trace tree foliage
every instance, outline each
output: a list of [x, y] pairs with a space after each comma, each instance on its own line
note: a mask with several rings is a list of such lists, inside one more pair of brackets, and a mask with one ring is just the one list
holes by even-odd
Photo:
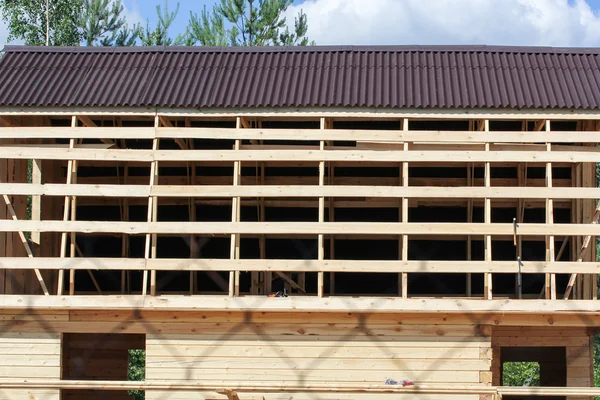
[[77, 21], [81, 36], [84, 43], [88, 46], [99, 45], [97, 44], [108, 45], [114, 43], [120, 30], [126, 26], [126, 19], [122, 16], [124, 8], [120, 0], [113, 1], [111, 0], [84, 0], [82, 12]]
[[540, 367], [539, 363], [533, 362], [505, 362], [503, 365], [502, 377], [504, 386], [540, 386]]
[[[145, 381], [145, 364], [146, 352], [143, 350], [129, 350], [128, 377], [128, 381]], [[144, 400], [144, 391], [131, 391], [127, 394], [133, 395], [135, 400]]]
[[56, 46], [76, 46], [82, 44], [89, 46], [131, 46], [139, 44], [146, 46], [200, 45], [209, 46], [278, 46], [307, 45], [311, 44], [306, 36], [308, 26], [306, 14], [301, 11], [295, 19], [292, 30], [287, 24], [285, 13], [294, 0], [219, 0], [210, 12], [205, 6], [199, 15], [191, 11], [189, 23], [184, 32], [173, 38], [168, 34], [180, 9], [178, 2], [175, 11], [169, 11], [168, 0], [156, 7], [157, 21], [156, 26], [137, 24], [130, 28], [124, 15], [124, 7], [121, 0], [1, 0], [0, 5], [1, 16], [8, 23], [9, 35], [8, 40], [23, 40], [26, 45], [38, 46], [46, 44], [47, 32], [49, 37], [48, 44]]
[[[46, 2], [46, 0], [3, 0], [1, 4], [1, 16], [8, 26], [8, 40], [23, 40], [26, 45], [35, 46], [41, 46], [46, 44], [47, 25], [49, 26], [48, 39], [48, 44], [52, 46], [75, 46], [80, 44], [81, 38], [77, 25], [77, 21], [82, 7], [82, 0], [54, 0]], [[48, 11], [45, 4], [49, 6]]]
[[284, 13], [292, 4], [294, 0], [220, 0], [210, 12], [204, 7], [200, 15], [190, 12], [189, 33], [191, 42], [206, 46], [279, 46], [306, 45], [311, 44], [306, 36], [308, 26], [306, 14], [301, 11], [295, 19], [294, 29], [290, 32]]
[[165, 0], [164, 9], [159, 5], [156, 6], [157, 15], [158, 19], [156, 27], [152, 29], [147, 21], [145, 28], [138, 25], [137, 30], [142, 46], [179, 46], [187, 43], [188, 33], [180, 34], [174, 39], [169, 36], [168, 32], [178, 13], [180, 4], [178, 2], [175, 11], [169, 13], [168, 6], [168, 0]]

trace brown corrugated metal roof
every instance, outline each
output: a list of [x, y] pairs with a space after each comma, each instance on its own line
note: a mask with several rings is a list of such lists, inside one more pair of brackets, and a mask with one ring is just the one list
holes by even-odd
[[600, 109], [600, 49], [466, 46], [370, 46], [231, 48], [192, 47], [188, 48], [166, 47], [102, 48], [96, 47], [28, 47], [8, 46], [0, 60], [0, 107], [97, 107], [136, 106], [198, 108], [327, 107], [434, 108], [555, 108]]

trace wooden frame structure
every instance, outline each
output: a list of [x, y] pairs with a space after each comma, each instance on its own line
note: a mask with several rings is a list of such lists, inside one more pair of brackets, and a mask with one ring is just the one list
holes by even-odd
[[[0, 191], [8, 208], [0, 208], [0, 324], [0, 347], [15, 349], [2, 368], [14, 371], [0, 378], [0, 391], [57, 399], [66, 388], [97, 391], [143, 388], [148, 399], [163, 398], [174, 388], [182, 400], [203, 392], [209, 398], [281, 398], [289, 390], [304, 398], [364, 398], [421, 395], [423, 399], [494, 398], [513, 395], [564, 395], [571, 399], [599, 394], [590, 387], [593, 350], [589, 340], [600, 324], [598, 312], [594, 237], [599, 234], [595, 166], [600, 159], [600, 118], [594, 113], [476, 111], [472, 115], [450, 111], [355, 112], [277, 111], [71, 110], [0, 110]], [[134, 384], [105, 379], [91, 384], [84, 372], [79, 382], [62, 379], [62, 334], [145, 334], [146, 383]], [[499, 377], [502, 347], [553, 346], [562, 341], [567, 348], [567, 388], [518, 389], [502, 387]], [[36, 355], [31, 362], [46, 357], [49, 365], [37, 379], [19, 382], [27, 361], [15, 361], [26, 347]], [[415, 387], [380, 386], [387, 379], [415, 381]], [[434, 251], [445, 242], [457, 248], [439, 258]], [[286, 290], [287, 298], [267, 297], [280, 288]], [[34, 167], [31, 179], [27, 175], [28, 159]], [[94, 245], [94, 239], [121, 246]], [[102, 370], [89, 373], [102, 380]]]

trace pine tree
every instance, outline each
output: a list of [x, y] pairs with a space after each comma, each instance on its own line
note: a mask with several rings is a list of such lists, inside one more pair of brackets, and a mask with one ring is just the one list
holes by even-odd
[[191, 11], [189, 27], [190, 42], [206, 46], [279, 46], [306, 45], [311, 44], [306, 36], [308, 26], [306, 14], [301, 11], [295, 21], [293, 33], [288, 29], [286, 18], [282, 15], [292, 4], [294, 0], [220, 0], [210, 13], [205, 6], [199, 16]]
[[145, 29], [139, 25], [135, 28], [138, 32], [141, 43], [144, 46], [177, 46], [185, 44], [191, 45], [187, 39], [188, 35], [187, 31], [182, 35], [178, 35], [174, 40], [169, 36], [168, 32], [178, 13], [180, 5], [178, 2], [175, 11], [171, 12], [168, 11], [168, 0], [165, 0], [164, 9], [159, 5], [156, 6], [158, 21], [157, 26], [152, 30], [147, 22]]
[[135, 44], [137, 33], [135, 29], [130, 29], [127, 25], [125, 17], [123, 15], [124, 7], [120, 0], [84, 0], [81, 14], [77, 21], [83, 42], [88, 46], [98, 45], [109, 46], [115, 45], [120, 46], [130, 46]]

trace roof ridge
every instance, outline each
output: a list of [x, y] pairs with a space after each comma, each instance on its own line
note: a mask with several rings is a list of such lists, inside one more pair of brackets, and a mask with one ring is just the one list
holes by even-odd
[[350, 45], [328, 46], [276, 46], [248, 47], [244, 46], [226, 47], [190, 46], [186, 47], [168, 46], [138, 46], [132, 47], [68, 46], [62, 47], [40, 46], [6, 45], [1, 52], [76, 53], [152, 53], [156, 52], [169, 53], [183, 52], [188, 53], [270, 53], [279, 52], [314, 53], [367, 52], [381, 52], [398, 53], [417, 52], [424, 53], [428, 52], [437, 53], [516, 53], [539, 54], [600, 54], [600, 48], [586, 47], [551, 47], [529, 46], [469, 45]]

